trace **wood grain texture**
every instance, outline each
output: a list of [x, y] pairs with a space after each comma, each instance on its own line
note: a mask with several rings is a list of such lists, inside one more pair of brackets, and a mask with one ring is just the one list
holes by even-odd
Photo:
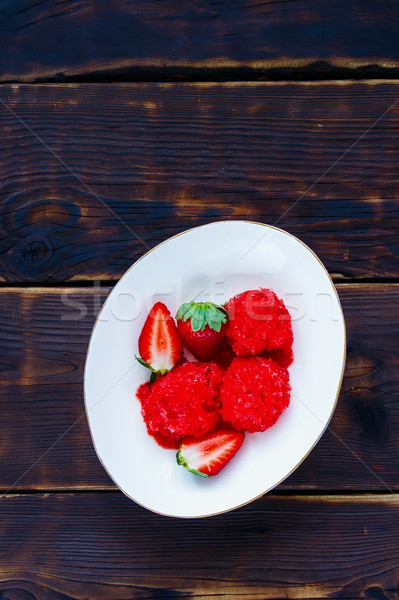
[[218, 598], [222, 600], [300, 598], [324, 598], [396, 600], [398, 592], [399, 568], [399, 502], [397, 496], [363, 497], [281, 497], [269, 495], [234, 512], [205, 519], [181, 520], [157, 516], [136, 505], [118, 493], [106, 494], [54, 494], [1, 498], [2, 518], [0, 590], [3, 600], [104, 600], [157, 600]]
[[20, 86], [3, 86], [0, 91], [1, 168], [0, 203], [0, 278], [6, 282], [64, 281], [82, 279], [116, 279], [144, 252], [171, 235], [191, 227], [221, 219], [246, 219], [275, 224], [299, 236], [315, 250], [335, 278], [396, 278], [398, 274], [399, 177], [398, 172], [399, 85], [394, 83], [342, 84], [175, 84]]
[[[5, 491], [12, 485], [14, 490], [37, 489], [63, 489], [114, 488], [93, 451], [83, 407], [82, 386], [85, 355], [91, 329], [99, 308], [110, 288], [92, 290], [2, 289], [0, 293], [0, 335], [2, 342], [0, 373], [0, 408], [2, 419], [0, 488]], [[399, 371], [398, 366], [399, 346], [398, 325], [399, 285], [341, 284], [338, 288], [347, 322], [348, 344], [347, 364], [342, 390], [336, 411], [329, 429], [302, 465], [280, 488], [288, 490], [385, 490], [399, 487], [399, 473], [397, 467], [399, 456]]]
[[0, 9], [0, 28], [2, 43], [0, 62], [0, 81], [59, 81], [68, 78], [122, 78], [181, 79], [226, 77], [235, 78], [318, 77], [399, 75], [399, 45], [396, 26], [399, 16], [398, 4], [394, 1], [355, 0], [349, 4], [341, 0], [293, 0], [254, 2], [249, 0], [191, 1], [182, 3], [177, 0], [158, 2], [119, 0], [68, 0], [58, 1], [3, 0]]

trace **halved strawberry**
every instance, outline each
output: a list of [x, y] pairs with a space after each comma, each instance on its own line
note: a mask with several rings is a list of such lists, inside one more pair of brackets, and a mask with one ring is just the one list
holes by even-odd
[[184, 342], [194, 355], [200, 361], [207, 361], [211, 360], [218, 350], [224, 340], [228, 326], [228, 316], [226, 311], [223, 307], [210, 302], [201, 303], [191, 302], [182, 305], [177, 312], [176, 317], [178, 330]]
[[197, 438], [193, 437], [185, 437], [176, 456], [178, 464], [183, 466], [189, 471], [201, 477], [207, 477], [215, 475], [224, 467], [239, 449], [244, 439], [244, 433], [228, 428], [216, 430]]
[[159, 373], [163, 374], [174, 368], [181, 358], [182, 352], [182, 341], [170, 313], [165, 304], [158, 302], [152, 308], [144, 324], [138, 343], [140, 358], [136, 357], [139, 362], [153, 371], [151, 380], [155, 379], [153, 373]]

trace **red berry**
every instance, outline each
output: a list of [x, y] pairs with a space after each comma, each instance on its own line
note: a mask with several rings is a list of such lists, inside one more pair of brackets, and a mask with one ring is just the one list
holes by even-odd
[[189, 471], [202, 477], [208, 477], [217, 474], [230, 460], [238, 450], [242, 444], [244, 439], [244, 433], [231, 429], [220, 429], [204, 435], [199, 438], [191, 437], [184, 438], [176, 456], [178, 464], [183, 466]]
[[176, 316], [178, 330], [182, 339], [193, 354], [200, 361], [208, 361], [212, 359], [220, 347], [225, 337], [228, 326], [228, 318], [227, 313], [223, 307], [210, 302], [202, 303], [191, 302], [182, 305], [179, 309]]
[[167, 307], [162, 303], [158, 302], [152, 308], [149, 315], [146, 320], [139, 338], [138, 345], [141, 358], [140, 363], [150, 368], [154, 372], [166, 373], [176, 366], [180, 359], [182, 354], [182, 342], [174, 322]]

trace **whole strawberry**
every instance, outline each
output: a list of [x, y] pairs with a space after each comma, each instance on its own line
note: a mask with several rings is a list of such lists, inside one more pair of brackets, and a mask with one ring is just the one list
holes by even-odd
[[196, 358], [200, 361], [207, 361], [211, 360], [218, 350], [225, 337], [228, 326], [228, 316], [226, 311], [222, 306], [209, 302], [200, 303], [190, 302], [182, 305], [179, 309], [176, 315], [177, 327], [181, 337]]

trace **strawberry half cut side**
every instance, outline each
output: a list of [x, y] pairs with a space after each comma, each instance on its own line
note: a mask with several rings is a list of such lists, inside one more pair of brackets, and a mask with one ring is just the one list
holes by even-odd
[[139, 338], [138, 344], [139, 352], [141, 359], [136, 357], [140, 364], [149, 368], [154, 372], [163, 374], [174, 368], [181, 358], [183, 348], [181, 339], [174, 321], [170, 313], [165, 304], [158, 302], [152, 308], [145, 322]]
[[193, 437], [187, 437], [183, 439], [179, 450], [176, 455], [177, 463], [183, 466], [190, 472], [202, 477], [207, 477], [215, 475], [225, 466], [236, 453], [243, 443], [244, 437], [244, 433], [231, 429], [219, 429], [197, 438]]

